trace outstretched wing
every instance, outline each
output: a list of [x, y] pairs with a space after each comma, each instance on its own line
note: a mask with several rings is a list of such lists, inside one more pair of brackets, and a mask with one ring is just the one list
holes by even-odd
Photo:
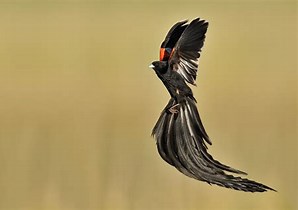
[[171, 51], [169, 61], [170, 65], [173, 70], [178, 72], [188, 83], [195, 85], [195, 83], [198, 67], [198, 60], [200, 56], [201, 49], [203, 46], [205, 38], [205, 33], [207, 32], [208, 24], [205, 20], [200, 20], [200, 18], [197, 18], [190, 23], [183, 32], [175, 46]]
[[174, 24], [167, 34], [165, 40], [162, 42], [160, 50], [160, 61], [165, 61], [169, 59], [171, 52], [174, 47], [179, 39], [181, 35], [187, 26], [187, 25], [184, 24], [187, 23], [187, 20], [176, 23], [175, 26]]

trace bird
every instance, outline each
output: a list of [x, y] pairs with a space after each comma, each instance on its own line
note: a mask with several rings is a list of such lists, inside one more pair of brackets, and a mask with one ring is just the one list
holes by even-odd
[[153, 69], [166, 88], [170, 95], [170, 100], [161, 113], [152, 131], [152, 136], [155, 138], [158, 152], [162, 159], [185, 175], [200, 181], [206, 182], [211, 185], [215, 184], [219, 186], [241, 191], [250, 192], [264, 192], [270, 190], [277, 191], [270, 187], [260, 183], [243, 177], [247, 173], [233, 168], [214, 159], [208, 152], [208, 144], [211, 145], [211, 141], [202, 123], [196, 104], [197, 102], [191, 89], [188, 84], [196, 86], [196, 80], [198, 68], [198, 63], [204, 43], [208, 26], [208, 22], [198, 17], [190, 22], [186, 20], [177, 23], [172, 26], [161, 45], [158, 61], [153, 61], [149, 67]]

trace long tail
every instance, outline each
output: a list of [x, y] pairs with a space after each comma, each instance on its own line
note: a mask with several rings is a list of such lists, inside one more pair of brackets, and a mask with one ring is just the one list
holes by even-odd
[[[246, 174], [246, 173], [230, 167], [221, 163], [213, 158], [207, 151], [207, 143], [211, 145], [211, 142], [204, 128], [199, 115], [194, 98], [187, 97], [177, 105], [174, 99], [170, 99], [168, 104], [161, 114], [152, 132], [152, 134], [156, 139], [158, 151], [163, 159], [184, 174], [188, 176], [208, 183], [243, 191], [256, 192], [261, 192], [269, 190], [275, 190], [267, 186], [257, 182], [243, 178], [234, 176], [226, 173], [227, 172], [238, 174]], [[169, 107], [173, 107], [174, 105], [178, 112], [176, 113], [169, 112]]]

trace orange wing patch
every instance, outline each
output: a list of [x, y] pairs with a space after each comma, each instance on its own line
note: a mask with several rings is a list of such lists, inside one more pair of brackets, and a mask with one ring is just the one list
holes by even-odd
[[169, 58], [171, 58], [175, 50], [175, 48], [173, 48], [170, 53], [169, 56]]
[[172, 49], [170, 48], [160, 48], [160, 61], [163, 61], [168, 60], [168, 59], [170, 56]]
[[165, 48], [160, 48], [160, 61], [162, 61], [164, 59], [166, 51]]

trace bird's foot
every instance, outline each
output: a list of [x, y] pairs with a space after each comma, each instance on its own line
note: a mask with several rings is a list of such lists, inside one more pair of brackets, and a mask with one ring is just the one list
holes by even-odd
[[179, 107], [179, 104], [176, 104], [174, 105], [168, 109], [169, 112], [173, 114], [175, 114], [179, 113], [179, 109], [178, 111]]

